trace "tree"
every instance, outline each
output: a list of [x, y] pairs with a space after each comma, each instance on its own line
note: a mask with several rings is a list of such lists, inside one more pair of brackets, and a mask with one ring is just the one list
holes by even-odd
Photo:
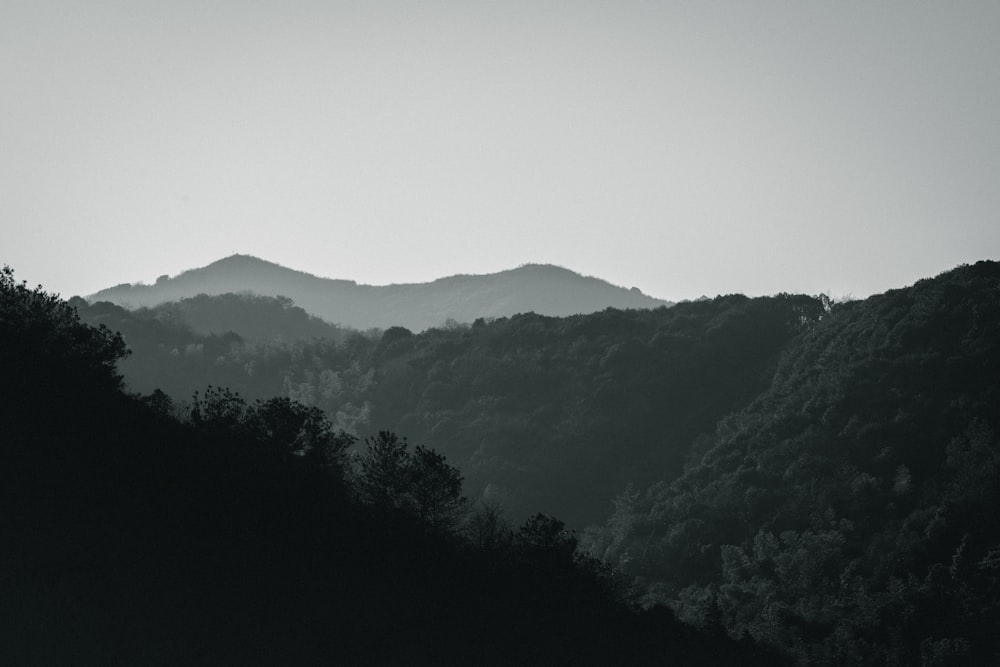
[[176, 409], [174, 401], [164, 392], [160, 389], [155, 389], [151, 394], [140, 397], [140, 400], [154, 410], [157, 414], [168, 417], [173, 416]]
[[528, 551], [539, 552], [546, 552], [567, 557], [571, 557], [577, 547], [577, 540], [573, 532], [566, 529], [564, 522], [554, 517], [541, 513], [537, 513], [526, 521], [519, 529], [517, 535], [517, 542]]
[[237, 443], [251, 447], [272, 458], [299, 458], [332, 473], [339, 480], [343, 479], [346, 451], [355, 441], [354, 437], [343, 431], [335, 431], [332, 424], [319, 408], [306, 406], [283, 396], [249, 403], [238, 393], [228, 389], [209, 386], [203, 395], [195, 393], [190, 413], [190, 422], [198, 429], [215, 437], [234, 438]]
[[[18, 378], [21, 384], [16, 387], [8, 385], [1, 392], [12, 392], [24, 399], [33, 389], [39, 389], [48, 394], [58, 392], [76, 396], [92, 396], [105, 389], [121, 389], [122, 377], [117, 371], [117, 363], [129, 354], [123, 338], [104, 326], [93, 327], [80, 322], [76, 309], [54, 294], [47, 293], [39, 286], [30, 290], [25, 282], [16, 283], [12, 268], [5, 266], [0, 271], [0, 341], [0, 366], [7, 378]], [[58, 376], [64, 379], [58, 386], [32, 387], [35, 379]], [[86, 392], [77, 391], [82, 387]]]
[[246, 402], [238, 392], [234, 392], [227, 388], [217, 388], [209, 385], [203, 396], [195, 392], [190, 413], [191, 422], [198, 428], [214, 432], [235, 432], [243, 430], [247, 419], [248, 406]]
[[407, 451], [408, 445], [405, 436], [401, 441], [395, 433], [388, 431], [380, 431], [377, 436], [365, 438], [366, 452], [360, 459], [360, 470], [357, 480], [358, 487], [361, 497], [366, 501], [379, 508], [402, 507], [406, 505], [406, 492], [408, 484], [408, 458]]
[[401, 439], [392, 431], [380, 431], [377, 436], [365, 439], [367, 450], [360, 460], [360, 470], [357, 481], [361, 497], [374, 506], [385, 509], [392, 508], [412, 514], [439, 530], [453, 530], [467, 509], [468, 502], [461, 494], [462, 478], [457, 468], [447, 463], [444, 456], [431, 449], [418, 445], [411, 453], [405, 436]]
[[433, 450], [418, 445], [409, 457], [410, 492], [413, 498], [417, 515], [436, 529], [453, 529], [468, 509], [468, 501], [462, 494], [462, 477], [457, 468], [447, 463], [445, 457]]
[[466, 524], [466, 533], [473, 545], [484, 551], [499, 551], [510, 547], [513, 542], [514, 534], [499, 502], [495, 500], [483, 500], [471, 513]]
[[256, 401], [248, 410], [246, 420], [251, 435], [261, 444], [277, 451], [285, 452], [314, 461], [324, 467], [342, 469], [345, 451], [356, 439], [343, 431], [335, 432], [331, 423], [318, 407], [309, 407], [285, 397], [277, 397], [262, 401]]

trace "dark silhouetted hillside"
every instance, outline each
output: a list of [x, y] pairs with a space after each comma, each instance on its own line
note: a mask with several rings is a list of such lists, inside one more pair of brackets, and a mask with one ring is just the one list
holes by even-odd
[[446, 665], [773, 664], [774, 657], [747, 641], [729, 641], [681, 623], [666, 609], [636, 610], [628, 604], [608, 570], [576, 550], [577, 540], [556, 518], [537, 514], [517, 528], [490, 508], [464, 510], [459, 473], [432, 449], [409, 446], [387, 431], [371, 439], [357, 466], [344, 453], [352, 438], [335, 431], [320, 411], [283, 398], [249, 401], [227, 389], [207, 388], [185, 408], [158, 391], [145, 396], [124, 393], [115, 365], [127, 352], [118, 334], [80, 323], [72, 305], [16, 282], [6, 267], [0, 276], [0, 425], [0, 663], [7, 665]]
[[418, 331], [444, 324], [447, 320], [469, 323], [479, 318], [503, 317], [526, 312], [557, 316], [594, 312], [606, 308], [652, 308], [669, 303], [645, 295], [635, 289], [629, 290], [552, 265], [530, 265], [490, 275], [457, 275], [427, 283], [378, 286], [356, 284], [352, 281], [321, 278], [248, 256], [234, 255], [202, 268], [190, 270], [171, 278], [162, 278], [153, 285], [121, 285], [103, 290], [88, 298], [91, 302], [108, 301], [131, 308], [150, 307], [203, 294], [216, 295], [248, 291], [261, 296], [285, 296], [309, 313], [329, 322], [361, 330], [399, 325]]
[[[521, 520], [538, 510], [562, 516], [577, 528], [599, 516], [598, 524], [573, 536], [646, 606], [664, 605], [711, 636], [768, 644], [799, 664], [999, 664], [1000, 652], [1000, 526], [995, 517], [1000, 488], [1000, 263], [980, 262], [861, 301], [832, 304], [828, 298], [786, 295], [753, 299], [736, 295], [648, 310], [613, 310], [561, 318], [525, 314], [413, 332], [401, 327], [343, 338], [249, 345], [237, 337], [204, 336], [110, 304], [77, 304], [84, 319], [118, 329], [135, 354], [120, 365], [128, 383], [190, 396], [193, 381], [226, 384], [257, 398], [278, 393], [323, 411], [335, 424], [363, 433], [377, 423], [435, 445], [466, 478], [465, 493], [504, 505]], [[555, 523], [537, 520], [534, 531], [559, 536]]]
[[778, 647], [802, 664], [1000, 664], [1000, 520], [1000, 342], [1000, 263], [982, 262], [861, 301], [839, 304], [787, 344], [770, 386], [746, 407], [720, 421], [702, 457], [680, 478], [620, 493], [609, 521], [588, 533], [589, 548], [614, 567], [637, 578], [648, 601], [668, 604], [689, 621], [724, 625], [732, 636], [749, 635]]

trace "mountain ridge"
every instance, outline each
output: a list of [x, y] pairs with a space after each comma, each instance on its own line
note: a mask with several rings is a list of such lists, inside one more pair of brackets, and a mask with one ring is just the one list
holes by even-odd
[[307, 312], [330, 322], [359, 329], [384, 328], [395, 325], [421, 330], [441, 325], [448, 321], [471, 322], [479, 318], [502, 317], [524, 312], [561, 316], [594, 312], [608, 308], [652, 308], [674, 304], [644, 294], [636, 288], [628, 289], [551, 264], [525, 264], [516, 268], [490, 274], [457, 274], [422, 283], [367, 285], [351, 280], [320, 277], [249, 255], [234, 254], [203, 267], [187, 270], [173, 277], [162, 276], [152, 285], [122, 283], [86, 297], [89, 302], [109, 301], [128, 308], [150, 307], [203, 294], [213, 295], [248, 292], [266, 296], [286, 296]]

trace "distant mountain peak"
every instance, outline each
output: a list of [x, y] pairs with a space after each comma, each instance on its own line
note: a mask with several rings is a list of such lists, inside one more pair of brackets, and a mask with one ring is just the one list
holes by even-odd
[[579, 274], [569, 269], [555, 264], [545, 263], [525, 263], [518, 266], [516, 269], [512, 269], [512, 271], [547, 271], [565, 273]]
[[486, 275], [454, 275], [430, 282], [380, 286], [362, 285], [350, 280], [323, 278], [249, 255], [233, 254], [200, 268], [187, 270], [173, 277], [162, 276], [154, 285], [119, 285], [91, 295], [90, 301], [110, 301], [126, 307], [152, 306], [202, 294], [215, 295], [233, 292], [249, 292], [266, 296], [286, 296], [309, 313], [331, 322], [361, 329], [380, 328], [396, 325], [419, 330], [442, 324], [447, 320], [471, 322], [480, 317], [501, 317], [529, 311], [545, 315], [561, 316], [587, 313], [609, 308], [648, 308], [672, 304], [596, 278], [583, 276], [569, 269], [552, 264], [530, 263], [508, 270]]
[[218, 260], [198, 269], [193, 269], [183, 272], [216, 270], [241, 271], [259, 271], [263, 270], [272, 272], [279, 271], [307, 275], [311, 275], [252, 255], [244, 254], [234, 254]]
[[277, 266], [277, 264], [252, 255], [246, 254], [234, 253], [235, 254], [222, 258], [211, 263], [205, 267], [235, 265], [239, 266], [246, 265], [270, 265]]

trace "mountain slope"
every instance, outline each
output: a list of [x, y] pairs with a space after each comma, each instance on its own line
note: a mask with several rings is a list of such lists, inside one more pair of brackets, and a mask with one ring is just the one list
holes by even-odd
[[460, 494], [443, 458], [420, 453], [424, 466], [407, 465], [403, 486], [371, 473], [363, 458], [357, 467], [343, 453], [348, 440], [314, 411], [281, 399], [249, 404], [222, 390], [207, 392], [188, 409], [177, 409], [162, 394], [143, 397], [125, 393], [114, 363], [127, 355], [122, 338], [105, 328], [91, 328], [79, 322], [74, 305], [14, 281], [10, 269], [0, 268], [0, 425], [0, 569], [0, 665], [446, 665], [775, 664], [773, 657], [744, 642], [726, 642], [683, 625], [664, 609], [638, 612], [625, 604], [600, 565], [574, 553], [576, 541], [557, 519], [538, 515], [516, 530], [499, 515], [490, 513], [492, 530], [474, 530], [480, 513], [470, 514], [466, 531], [432, 521], [422, 500]]
[[604, 519], [612, 497], [629, 483], [641, 486], [680, 475], [690, 451], [708, 438], [720, 418], [745, 406], [768, 387], [783, 349], [804, 325], [823, 314], [822, 301], [806, 296], [748, 297], [732, 296], [649, 310], [612, 310], [563, 318], [524, 314], [466, 326], [432, 329], [418, 334], [396, 327], [377, 337], [354, 333], [343, 338], [291, 339], [260, 346], [246, 339], [247, 329], [236, 329], [238, 335], [201, 336], [180, 326], [159, 309], [130, 311], [106, 302], [77, 308], [85, 321], [121, 332], [133, 353], [120, 367], [133, 391], [150, 392], [158, 388], [180, 401], [209, 385], [226, 386], [252, 399], [281, 394], [324, 410], [341, 427], [366, 436], [374, 427], [394, 429], [444, 452], [466, 475], [468, 491], [478, 496], [488, 488], [504, 497], [505, 506], [519, 517], [538, 510], [556, 514], [576, 528]]
[[615, 311], [565, 318], [523, 315], [422, 332], [391, 328], [380, 334], [255, 347], [180, 331], [161, 331], [137, 314], [103, 302], [87, 309], [87, 318], [119, 329], [136, 354], [121, 366], [127, 381], [145, 392], [158, 385], [180, 398], [206, 383], [229, 386], [253, 396], [282, 391], [365, 433], [386, 425], [443, 451], [466, 475], [468, 490], [519, 512], [531, 508], [554, 512], [578, 527], [611, 513], [605, 525], [588, 529], [582, 542], [633, 585], [644, 602], [668, 604], [680, 617], [718, 635], [743, 636], [774, 646], [801, 664], [1000, 664], [1000, 523], [995, 519], [1000, 492], [1000, 262], [980, 262], [863, 301], [835, 304], [821, 298], [785, 295], [756, 299], [734, 296], [649, 310]]
[[479, 318], [503, 317], [525, 312], [556, 316], [593, 312], [609, 308], [651, 308], [670, 304], [643, 294], [636, 289], [628, 290], [595, 278], [582, 276], [566, 269], [548, 265], [526, 265], [519, 268], [488, 275], [457, 275], [425, 283], [378, 286], [357, 284], [353, 281], [322, 278], [283, 267], [251, 256], [233, 255], [202, 268], [190, 270], [171, 278], [163, 277], [153, 285], [121, 285], [103, 290], [89, 297], [90, 302], [108, 301], [131, 308], [156, 305], [202, 294], [214, 295], [247, 291], [266, 296], [286, 296], [309, 313], [334, 323], [359, 329], [382, 328], [397, 325], [416, 330], [442, 325], [450, 319], [460, 322], [471, 322]]
[[779, 647], [804, 664], [996, 664], [1000, 651], [1000, 526], [994, 511], [1000, 500], [1000, 278], [1000, 263], [980, 262], [866, 300], [839, 305], [787, 346], [770, 387], [745, 409], [719, 422], [712, 448], [679, 479], [651, 486], [645, 495], [631, 490], [619, 497], [607, 526], [590, 531], [591, 548], [612, 564], [642, 579], [649, 599], [667, 602], [688, 620], [715, 618], [735, 637], [747, 632], [756, 639]]

